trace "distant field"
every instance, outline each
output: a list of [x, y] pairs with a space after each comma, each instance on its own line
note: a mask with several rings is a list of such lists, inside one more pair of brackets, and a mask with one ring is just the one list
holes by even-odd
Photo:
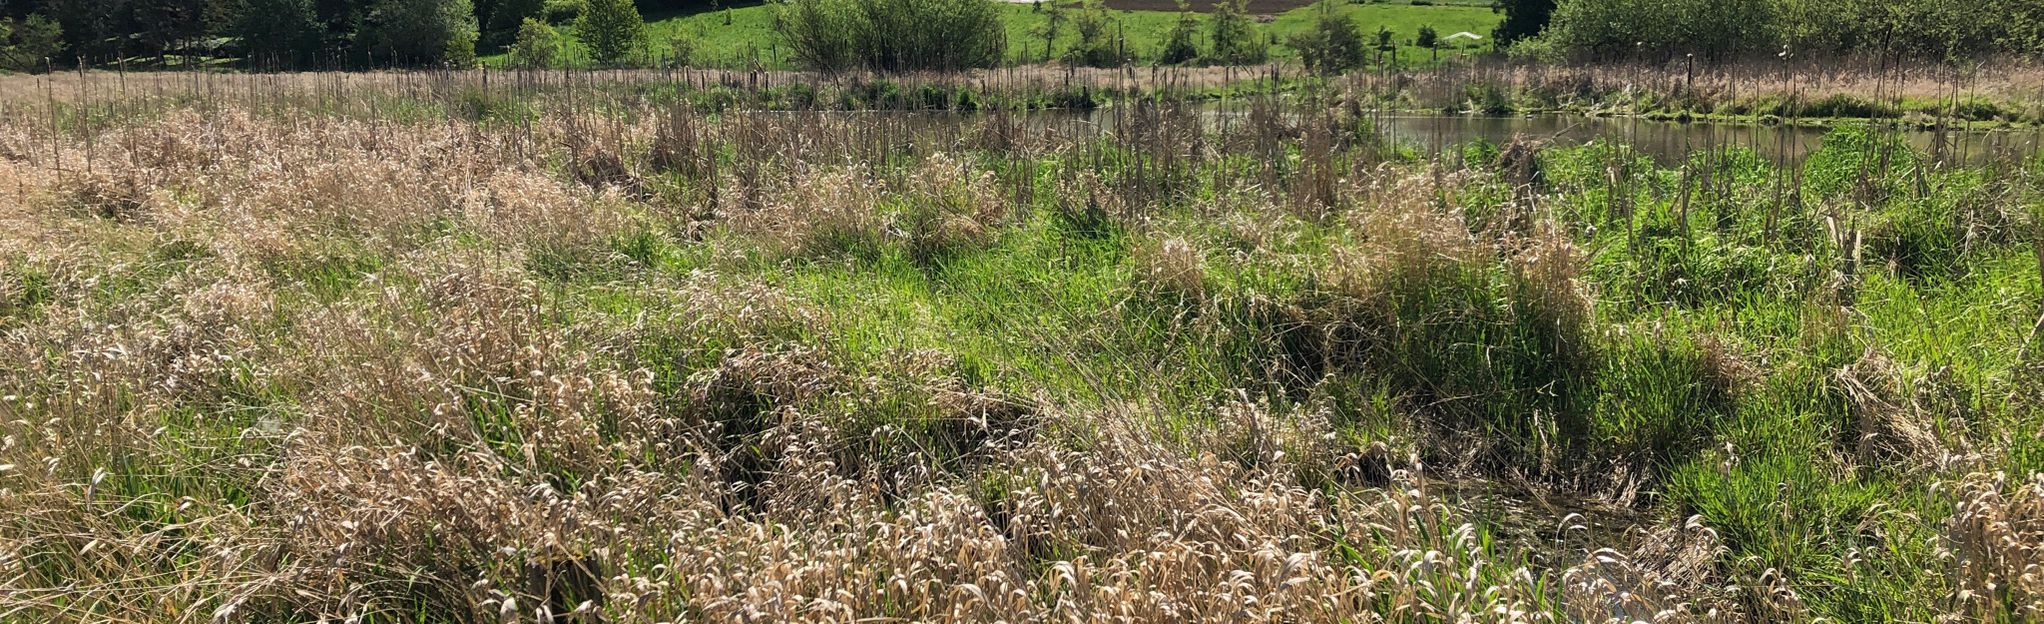
[[[1104, 5], [1109, 8], [1120, 10], [1177, 11], [1177, 0], [1105, 0]], [[1249, 12], [1253, 14], [1275, 14], [1312, 5], [1314, 0], [1253, 0], [1247, 4]], [[1219, 0], [1195, 0], [1189, 3], [1194, 10], [1210, 12]]]
[[[655, 59], [672, 58], [677, 40], [694, 41], [696, 63], [720, 66], [745, 66], [755, 57], [771, 69], [792, 67], [773, 27], [775, 8], [769, 5], [752, 5], [711, 12], [647, 14], [649, 49]], [[1402, 45], [1410, 42], [1421, 26], [1431, 26], [1444, 35], [1464, 30], [1486, 36], [1500, 19], [1484, 0], [1437, 0], [1431, 5], [1412, 5], [1409, 0], [1395, 2], [1341, 5], [1339, 9], [1354, 17], [1366, 33], [1388, 27]], [[1132, 52], [1141, 63], [1155, 57], [1176, 18], [1176, 0], [1109, 0], [1104, 4], [1110, 8]], [[1010, 58], [1019, 63], [1042, 62], [1046, 57], [1043, 40], [1032, 33], [1043, 21], [1041, 9], [1025, 2], [1004, 7]], [[1287, 34], [1311, 28], [1313, 11], [1311, 0], [1256, 0], [1249, 3], [1251, 14], [1275, 16], [1273, 21], [1255, 27], [1282, 40]], [[1067, 48], [1075, 36], [1068, 27], [1052, 47], [1053, 55]], [[1295, 58], [1296, 52], [1278, 45], [1272, 51], [1275, 58]], [[579, 43], [570, 42], [569, 58], [587, 58]], [[1209, 9], [1212, 0], [1193, 1], [1194, 9]], [[502, 64], [503, 56], [486, 57], [486, 63]]]
[[[1315, 0], [1251, 0], [1248, 4], [1248, 12], [1252, 14], [1278, 14], [1315, 5]], [[1111, 9], [1122, 10], [1177, 11], [1177, 0], [1106, 0], [1102, 4]], [[1450, 5], [1490, 7], [1490, 0], [1432, 0], [1432, 5]], [[1192, 0], [1188, 3], [1193, 10], [1205, 12], [1209, 11], [1222, 0]], [[1372, 4], [1412, 6], [1411, 0], [1389, 0]]]

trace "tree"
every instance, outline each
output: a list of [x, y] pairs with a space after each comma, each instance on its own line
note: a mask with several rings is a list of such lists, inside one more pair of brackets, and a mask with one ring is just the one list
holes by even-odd
[[239, 39], [249, 65], [261, 67], [293, 67], [310, 58], [319, 47], [319, 27], [311, 0], [240, 0], [234, 9], [229, 34]]
[[1414, 43], [1418, 47], [1432, 51], [1434, 60], [1438, 61], [1439, 36], [1437, 31], [1430, 25], [1422, 25], [1417, 31]]
[[2044, 0], [2009, 0], [2010, 4], [2006, 31], [1999, 43], [2001, 48], [2010, 52], [2032, 58], [2044, 55]]
[[1494, 10], [1503, 13], [1504, 17], [1500, 24], [1494, 28], [1492, 33], [1494, 44], [1501, 49], [1519, 41], [1537, 36], [1547, 27], [1556, 8], [1556, 0], [1494, 0]]
[[440, 62], [448, 67], [470, 69], [477, 67], [478, 61], [476, 47], [479, 36], [472, 17], [467, 28], [459, 28], [450, 32]]
[[1211, 59], [1215, 63], [1231, 65], [1246, 65], [1264, 62], [1268, 56], [1268, 47], [1265, 40], [1255, 30], [1246, 10], [1246, 0], [1222, 0], [1215, 5], [1214, 10], [1208, 21], [1210, 35]]
[[529, 69], [541, 69], [553, 66], [561, 44], [561, 39], [557, 31], [545, 22], [530, 18], [526, 18], [521, 26], [514, 43], [510, 49], [510, 62], [515, 67]]
[[525, 21], [542, 15], [545, 8], [544, 0], [499, 0], [490, 10], [489, 15], [481, 34], [480, 45], [485, 49], [496, 50], [512, 44], [515, 39], [523, 34]]
[[[1293, 34], [1288, 44], [1300, 52], [1304, 64], [1318, 73], [1333, 75], [1361, 67], [1367, 59], [1367, 51], [1361, 29], [1351, 17], [1338, 11], [1332, 0], [1322, 0], [1313, 29]], [[1380, 29], [1379, 38], [1384, 37], [1389, 31]]]
[[[359, 36], [374, 5], [372, 0], [313, 0], [318, 27], [322, 37], [321, 49], [325, 51], [338, 51], [357, 50], [367, 48], [358, 42]], [[235, 0], [222, 0], [230, 3]]]
[[992, 0], [786, 0], [774, 26], [804, 67], [828, 72], [858, 65], [881, 71], [956, 70], [997, 66], [1005, 59], [1007, 39], [998, 4]]
[[[1060, 35], [1067, 20], [1066, 12], [1057, 0], [1051, 0], [1048, 4], [1048, 8], [1039, 8], [1044, 14], [1044, 21], [1031, 29], [1031, 35], [1043, 39], [1044, 43], [1044, 61], [1049, 61], [1054, 55], [1054, 42]], [[1046, 6], [1040, 0], [1036, 6], [1041, 7]]]
[[1385, 62], [1385, 58], [1388, 54], [1394, 63], [1396, 56], [1396, 49], [1395, 32], [1386, 26], [1380, 25], [1378, 29], [1374, 34], [1374, 41], [1371, 47], [1378, 52], [1378, 62], [1381, 64]]
[[471, 0], [379, 0], [368, 13], [356, 42], [361, 49], [378, 59], [401, 65], [421, 65], [472, 62], [477, 29]]
[[39, 14], [32, 14], [19, 21], [8, 18], [0, 18], [0, 68], [16, 71], [33, 72], [42, 71], [50, 66], [50, 59], [59, 53], [63, 44], [63, 37], [60, 25], [55, 21]]
[[208, 0], [136, 0], [131, 9], [131, 18], [136, 31], [137, 52], [162, 59], [172, 50], [205, 36]]
[[592, 61], [604, 65], [614, 65], [627, 61], [640, 46], [645, 36], [643, 20], [632, 0], [588, 0], [584, 13], [577, 23], [577, 35], [589, 50]]
[[834, 73], [857, 65], [853, 42], [850, 35], [851, 19], [844, 4], [819, 0], [798, 0], [785, 4], [777, 20], [777, 31], [787, 43], [799, 65], [815, 70]]
[[1743, 52], [1759, 52], [1777, 50], [1784, 33], [1777, 0], [1563, 0], [1553, 15], [1553, 21], [1540, 38], [1560, 51], [1599, 58], [1672, 58], [1692, 53], [1718, 59]]
[[1189, 62], [1198, 58], [1200, 53], [1196, 42], [1200, 21], [1191, 10], [1186, 0], [1179, 0], [1178, 5], [1179, 12], [1175, 25], [1169, 33], [1158, 60], [1162, 64], [1175, 65]]
[[1113, 20], [1098, 0], [1086, 0], [1074, 14], [1073, 26], [1079, 40], [1064, 54], [1067, 63], [1092, 67], [1111, 67], [1121, 65], [1123, 60], [1111, 35], [1111, 30], [1114, 26]]
[[121, 55], [126, 51], [127, 34], [130, 30], [131, 7], [129, 0], [44, 0], [43, 9], [59, 26], [67, 48], [73, 55], [96, 58]]

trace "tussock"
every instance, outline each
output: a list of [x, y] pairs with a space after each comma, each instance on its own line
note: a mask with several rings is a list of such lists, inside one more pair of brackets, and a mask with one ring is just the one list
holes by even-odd
[[1847, 402], [1857, 436], [1855, 451], [1860, 460], [1874, 464], [1900, 462], [1916, 466], [1940, 465], [1952, 459], [1951, 452], [1935, 431], [1934, 415], [1927, 412], [1909, 390], [1895, 362], [1870, 349], [1856, 362], [1840, 369], [1836, 375], [1836, 381]]
[[1956, 507], [1947, 525], [1940, 551], [1953, 562], [1960, 589], [1952, 596], [1955, 610], [1973, 614], [2007, 613], [2018, 618], [2044, 617], [2044, 474], [2033, 475], [2026, 483], [1998, 474], [1972, 474], [1948, 486]]

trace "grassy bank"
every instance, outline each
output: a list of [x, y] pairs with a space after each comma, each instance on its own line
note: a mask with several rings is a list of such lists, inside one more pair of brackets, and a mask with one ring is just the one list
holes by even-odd
[[[719, 10], [647, 14], [647, 52], [649, 63], [674, 58], [677, 40], [687, 40], [693, 64], [708, 67], [743, 68], [757, 63], [769, 69], [793, 69], [774, 25], [776, 6], [750, 5]], [[1430, 5], [1403, 3], [1342, 4], [1339, 10], [1357, 20], [1365, 33], [1374, 33], [1379, 26], [1391, 29], [1402, 47], [1401, 62], [1409, 66], [1433, 63], [1434, 55], [1410, 44], [1421, 26], [1432, 25], [1443, 36], [1464, 30], [1487, 37], [1499, 18], [1486, 6], [1445, 3]], [[1156, 58], [1178, 17], [1176, 10], [1110, 10], [1115, 32], [1139, 64], [1149, 64]], [[1043, 63], [1045, 40], [1037, 34], [1046, 19], [1043, 12], [1029, 3], [1003, 6], [1005, 26], [1009, 35], [1008, 54], [1014, 63]], [[1253, 25], [1258, 36], [1282, 41], [1290, 34], [1311, 29], [1315, 8], [1289, 8], [1272, 15], [1274, 21]], [[1051, 46], [1053, 56], [1060, 55], [1078, 39], [1068, 23]], [[587, 59], [580, 42], [569, 40], [565, 54], [568, 59]], [[1438, 56], [1445, 59], [1474, 54], [1475, 48], [1443, 48]], [[1274, 58], [1295, 59], [1298, 52], [1280, 44], [1271, 46]], [[484, 57], [485, 64], [501, 65], [507, 60], [502, 54]]]
[[1788, 168], [1731, 148], [1663, 167], [1624, 146], [1471, 145], [1446, 162], [1418, 161], [1384, 145], [1349, 101], [1260, 99], [1224, 128], [1193, 107], [1127, 104], [1120, 131], [1000, 114], [934, 117], [754, 112], [556, 91], [503, 115], [469, 115], [419, 88], [380, 108], [317, 109], [277, 99], [200, 99], [72, 125], [11, 108], [0, 131], [0, 350], [0, 368], [0, 612], [27, 620], [484, 622], [569, 614], [589, 621], [1128, 618], [1140, 621], [1582, 621], [2025, 620], [2043, 609], [2044, 476], [2035, 327], [2044, 301], [2035, 246], [2038, 162], [1935, 168], [1879, 130], [1843, 130], [1803, 164]]

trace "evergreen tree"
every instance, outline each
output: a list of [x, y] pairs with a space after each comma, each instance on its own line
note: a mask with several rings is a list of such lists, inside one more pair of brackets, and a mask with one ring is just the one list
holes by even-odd
[[1159, 58], [1159, 63], [1173, 65], [1187, 63], [1198, 58], [1200, 53], [1196, 41], [1200, 21], [1191, 10], [1186, 0], [1179, 0], [1178, 5], [1179, 12], [1177, 20], [1169, 34]]
[[319, 27], [311, 0], [238, 0], [228, 34], [238, 38], [250, 66], [283, 68], [297, 66], [312, 59], [319, 47]]
[[577, 35], [590, 51], [591, 60], [601, 65], [614, 65], [626, 61], [638, 49], [644, 38], [644, 23], [632, 0], [588, 0], [584, 13], [577, 23]]

